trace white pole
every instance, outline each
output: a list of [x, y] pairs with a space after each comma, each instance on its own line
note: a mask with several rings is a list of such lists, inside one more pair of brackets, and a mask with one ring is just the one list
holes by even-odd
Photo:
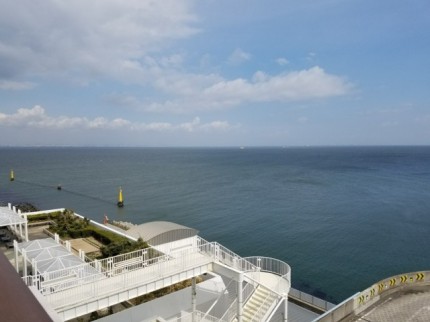
[[26, 250], [24, 249], [22, 249], [23, 265], [23, 276], [27, 276], [27, 259]]
[[19, 274], [19, 269], [18, 252], [18, 244], [16, 240], [13, 241], [15, 256], [15, 264], [16, 270]]
[[194, 276], [192, 279], [192, 322], [195, 322], [196, 308], [196, 279]]
[[237, 306], [238, 318], [238, 322], [242, 322], [243, 310], [243, 272], [240, 272], [238, 282], [238, 286], [237, 290], [238, 294], [237, 295], [238, 299]]
[[28, 217], [26, 213], [24, 213], [25, 224], [24, 229], [25, 227], [25, 239], [28, 243]]
[[284, 295], [284, 317], [283, 321], [286, 322], [288, 321], [288, 295]]

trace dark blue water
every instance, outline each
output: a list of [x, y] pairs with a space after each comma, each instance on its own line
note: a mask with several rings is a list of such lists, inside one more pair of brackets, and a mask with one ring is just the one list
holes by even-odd
[[[0, 148], [0, 201], [9, 202], [29, 201], [42, 209], [62, 207], [70, 208], [80, 214], [99, 221], [107, 214], [110, 219], [140, 223], [157, 220], [167, 220], [198, 229], [202, 237], [211, 241], [217, 241], [243, 256], [261, 255], [281, 259], [292, 266], [293, 286], [335, 302], [339, 301], [383, 278], [399, 273], [430, 269], [430, 147], [327, 147], [322, 148], [249, 148], [242, 150], [235, 148]], [[125, 206], [122, 210], [116, 207], [118, 186], [123, 187]], [[16, 181], [9, 182], [9, 170], [14, 168]], [[63, 186], [62, 192], [55, 189], [59, 183]]]

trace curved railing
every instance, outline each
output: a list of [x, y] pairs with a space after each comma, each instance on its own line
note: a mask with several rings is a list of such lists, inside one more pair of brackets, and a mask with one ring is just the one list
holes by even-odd
[[278, 275], [280, 278], [276, 286], [273, 290], [279, 294], [284, 296], [284, 293], [288, 293], [291, 286], [291, 270], [290, 266], [286, 263], [277, 259], [272, 258], [268, 257], [255, 256], [251, 257], [247, 257], [243, 259], [259, 268], [260, 272], [265, 272], [273, 274]]

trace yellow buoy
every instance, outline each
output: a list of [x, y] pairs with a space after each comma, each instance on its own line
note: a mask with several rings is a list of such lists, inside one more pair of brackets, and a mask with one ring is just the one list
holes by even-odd
[[14, 179], [14, 172], [12, 169], [10, 172], [10, 181], [14, 181], [15, 177]]
[[120, 186], [119, 190], [118, 199], [117, 206], [119, 207], [123, 207], [124, 205], [123, 198], [122, 189]]

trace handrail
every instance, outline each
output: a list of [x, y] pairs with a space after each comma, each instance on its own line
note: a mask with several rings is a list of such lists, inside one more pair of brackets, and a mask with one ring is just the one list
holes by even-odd
[[198, 322], [202, 321], [217, 322], [227, 322], [225, 321], [209, 315], [205, 315], [203, 312], [199, 311], [195, 311], [177, 318], [178, 319], [170, 320], [168, 321], [175, 322], [190, 322], [194, 321]]
[[310, 306], [322, 311], [326, 311], [330, 310], [336, 306], [335, 304], [319, 298], [307, 293], [294, 288], [290, 288], [289, 297], [290, 298], [303, 303]]
[[[277, 259], [266, 257], [254, 256], [252, 257], [246, 257], [245, 259], [250, 262], [254, 264], [261, 272], [266, 272], [280, 276], [280, 279], [277, 284], [274, 291], [281, 296], [285, 296], [285, 292], [288, 293], [291, 287], [291, 270], [290, 266], [286, 263]], [[282, 287], [281, 281], [287, 281], [287, 288]], [[251, 276], [246, 276], [249, 278]]]
[[[280, 301], [282, 297], [279, 296], [275, 293], [268, 289], [267, 288], [268, 294], [258, 309], [252, 317], [251, 316], [251, 321], [255, 321], [258, 322], [263, 320], [264, 315], [268, 312], [270, 308], [274, 305], [276, 306]], [[277, 295], [274, 300], [271, 300], [272, 304], [269, 304], [271, 299], [271, 298], [272, 293], [273, 294]], [[269, 308], [265, 311], [262, 309], [266, 306]]]
[[[222, 320], [231, 321], [233, 320], [237, 313], [237, 296], [236, 299], [231, 303], [229, 307], [221, 317]], [[255, 286], [250, 283], [248, 283], [244, 288], [242, 292], [243, 296], [243, 303], [247, 303], [245, 302], [250, 298], [252, 294], [255, 289]]]
[[[220, 300], [222, 298], [229, 294], [229, 286], [234, 282], [236, 281], [232, 280], [231, 280], [227, 286], [226, 284], [224, 291], [219, 294], [217, 298], [214, 302], [205, 313], [205, 316], [203, 316], [203, 320], [204, 319], [206, 315], [210, 315], [209, 313], [214, 310], [214, 309]], [[234, 299], [232, 302], [234, 303]], [[229, 309], [231, 306], [230, 304]], [[216, 316], [216, 311], [215, 314]], [[225, 312], [223, 315], [224, 316]]]

